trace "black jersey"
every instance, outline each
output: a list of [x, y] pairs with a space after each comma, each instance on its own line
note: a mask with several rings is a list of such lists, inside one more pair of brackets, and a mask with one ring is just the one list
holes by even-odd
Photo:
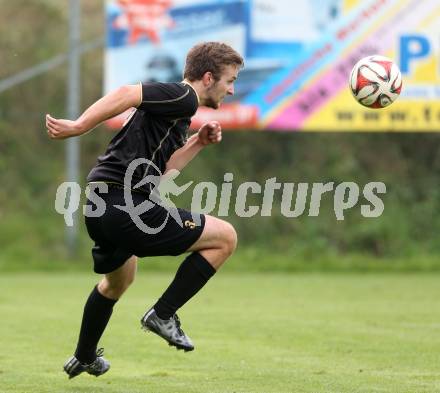
[[[147, 176], [152, 175], [157, 177], [164, 173], [167, 162], [172, 154], [186, 143], [187, 137], [187, 131], [190, 125], [191, 118], [196, 112], [198, 105], [197, 94], [191, 86], [183, 83], [143, 83], [142, 88], [142, 101], [131, 117], [116, 136], [112, 139], [104, 155], [99, 156], [97, 163], [86, 178], [88, 182], [104, 181], [124, 184], [124, 178], [127, 168], [133, 160], [140, 158], [147, 159], [155, 165], [146, 162], [137, 166], [131, 181], [131, 188]], [[139, 188], [146, 192], [151, 192], [151, 185], [147, 184]]]

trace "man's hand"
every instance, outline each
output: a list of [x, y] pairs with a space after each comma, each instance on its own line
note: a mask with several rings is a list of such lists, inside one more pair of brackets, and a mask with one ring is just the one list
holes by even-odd
[[201, 144], [205, 146], [211, 144], [220, 143], [222, 139], [222, 135], [220, 123], [216, 121], [212, 121], [204, 124], [199, 130], [198, 133], [198, 138]]
[[65, 139], [71, 137], [77, 136], [82, 134], [81, 128], [77, 121], [73, 121], [64, 119], [56, 119], [48, 114], [46, 116], [46, 124], [47, 132], [50, 138], [55, 139]]

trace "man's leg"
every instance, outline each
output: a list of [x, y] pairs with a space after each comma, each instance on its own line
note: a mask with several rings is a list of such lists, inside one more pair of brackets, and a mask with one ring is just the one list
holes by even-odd
[[235, 250], [237, 243], [237, 236], [233, 226], [224, 221], [214, 217], [206, 216], [205, 226], [201, 236], [196, 242], [188, 251], [194, 252], [188, 256], [180, 266], [173, 281], [155, 305], [154, 308], [159, 317], [163, 319], [168, 319], [181, 307], [197, 293]]
[[169, 344], [188, 351], [194, 349], [192, 342], [180, 329], [180, 321], [175, 316], [176, 311], [192, 298], [207, 282], [234, 251], [237, 243], [237, 236], [233, 227], [227, 222], [210, 216], [206, 216], [205, 226], [201, 236], [189, 249], [192, 253], [181, 264], [172, 282], [154, 306], [144, 316], [141, 321], [145, 328], [158, 334], [169, 342]]
[[137, 265], [137, 258], [132, 256], [120, 267], [114, 271], [105, 275], [95, 288], [92, 291], [85, 305], [83, 315], [79, 338], [75, 354], [66, 364], [64, 368], [70, 377], [76, 376], [83, 371], [88, 371], [83, 366], [92, 364], [97, 358], [96, 351], [98, 343], [107, 325], [112, 313], [114, 305], [133, 281], [135, 277]]

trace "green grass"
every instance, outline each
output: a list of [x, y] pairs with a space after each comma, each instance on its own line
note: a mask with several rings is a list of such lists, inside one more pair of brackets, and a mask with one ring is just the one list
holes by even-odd
[[[369, 272], [406, 273], [423, 272], [440, 273], [440, 259], [437, 254], [404, 255], [393, 257], [376, 257], [371, 255], [359, 253], [350, 253], [346, 254], [311, 252], [302, 250], [281, 248], [281, 249], [258, 246], [245, 246], [239, 248], [234, 254], [227, 268], [229, 272], [250, 273], [264, 273], [269, 272], [286, 273], [309, 272]], [[17, 243], [16, 247], [8, 247], [0, 252], [0, 273], [39, 272], [60, 272], [68, 274], [76, 272], [89, 272], [92, 265], [92, 259], [90, 251], [93, 243], [89, 240], [80, 245], [77, 257], [69, 258], [61, 243], [58, 252], [47, 246], [45, 251], [41, 251], [38, 245]], [[173, 273], [176, 269], [176, 265], [182, 257], [157, 257], [145, 258], [142, 264], [144, 271]]]
[[193, 353], [180, 353], [170, 348], [158, 337], [142, 332], [138, 320], [146, 308], [156, 299], [171, 277], [171, 273], [148, 273], [141, 271], [135, 283], [117, 305], [113, 317], [101, 343], [106, 349], [106, 357], [113, 363], [110, 372], [98, 379], [84, 374], [71, 381], [61, 372], [62, 363], [72, 353], [77, 337], [83, 303], [96, 280], [94, 274], [76, 273], [29, 274], [7, 273], [0, 276], [0, 393], [38, 393], [49, 392], [76, 393], [237, 392], [314, 392], [336, 393], [373, 392], [440, 392], [440, 375], [438, 360], [440, 349], [440, 289], [438, 275], [418, 274], [305, 273], [299, 274], [232, 274], [227, 269], [216, 277], [180, 313], [184, 328], [195, 341], [196, 349]]

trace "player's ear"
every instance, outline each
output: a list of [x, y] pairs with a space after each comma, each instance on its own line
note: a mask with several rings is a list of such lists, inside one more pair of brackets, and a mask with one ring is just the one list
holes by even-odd
[[213, 75], [212, 72], [208, 71], [206, 71], [202, 78], [203, 84], [206, 87], [208, 87], [212, 85], [214, 81]]

